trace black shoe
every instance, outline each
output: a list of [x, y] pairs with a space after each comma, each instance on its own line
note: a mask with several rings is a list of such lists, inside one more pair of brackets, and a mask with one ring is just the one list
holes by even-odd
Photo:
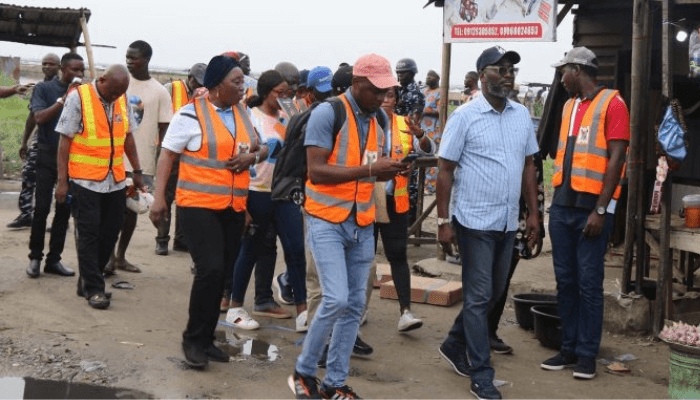
[[12, 229], [18, 229], [22, 228], [31, 227], [32, 221], [32, 216], [30, 215], [20, 215], [14, 220], [7, 224], [6, 227]]
[[467, 377], [471, 376], [469, 371], [470, 367], [466, 353], [466, 349], [459, 350], [456, 346], [450, 345], [445, 342], [440, 346], [439, 351], [440, 355], [451, 365], [456, 373], [461, 376]]
[[157, 243], [155, 249], [155, 254], [158, 255], [168, 255], [168, 246], [167, 242], [165, 243]]
[[509, 354], [513, 352], [513, 348], [507, 344], [501, 339], [496, 335], [489, 337], [489, 341], [490, 347], [493, 352], [497, 354]]
[[188, 252], [188, 248], [186, 244], [182, 242], [175, 240], [173, 243], [173, 250], [176, 251], [184, 252]]
[[40, 260], [30, 260], [30, 264], [26, 270], [27, 275], [32, 278], [36, 278], [40, 276]]
[[309, 376], [302, 375], [295, 371], [294, 374], [289, 376], [288, 381], [288, 385], [294, 394], [296, 399], [321, 399], [318, 389], [319, 382], [317, 378]]
[[67, 267], [59, 261], [52, 264], [45, 264], [44, 269], [44, 273], [54, 274], [62, 276], [74, 276], [75, 272], [71, 269]]
[[352, 354], [362, 356], [367, 356], [373, 353], [373, 348], [368, 344], [361, 339], [358, 335], [354, 344]]
[[339, 387], [321, 387], [320, 392], [322, 398], [329, 399], [361, 399], [353, 390], [350, 386], [346, 385]]
[[186, 342], [182, 342], [182, 347], [185, 357], [185, 361], [187, 365], [193, 368], [200, 369], [205, 368], [208, 364], [208, 356], [206, 352], [201, 350], [196, 346]]
[[579, 357], [573, 372], [573, 377], [583, 379], [593, 379], [596, 374], [596, 363], [595, 358], [591, 357]]
[[211, 344], [206, 350], [205, 352], [209, 360], [219, 362], [225, 362], [225, 363], [229, 362], [230, 356], [225, 352], [213, 344]]
[[110, 305], [110, 299], [103, 293], [98, 293], [93, 295], [88, 298], [88, 303], [92, 308], [99, 309], [107, 309]]
[[[79, 285], [76, 294], [78, 295], [76, 296], [83, 297], [84, 299], [85, 295], [81, 287]], [[111, 300], [112, 298], [112, 293], [110, 292], [106, 292], [104, 293], [107, 298], [107, 299]]]
[[319, 368], [326, 368], [327, 362], [328, 353], [329, 349], [329, 345], [327, 344], [326, 344], [323, 351], [322, 355], [317, 364], [318, 369]]
[[470, 388], [470, 392], [478, 399], [503, 399], [501, 394], [492, 383], [485, 384], [483, 385], [479, 383], [472, 382]]
[[293, 305], [294, 303], [293, 291], [291, 286], [286, 280], [286, 273], [281, 273], [274, 279], [273, 283], [277, 289], [277, 294], [276, 299], [279, 303], [287, 305]]
[[577, 357], [573, 354], [560, 352], [556, 355], [548, 359], [541, 363], [540, 368], [547, 370], [561, 370], [567, 367], [571, 367], [575, 365], [577, 361]]

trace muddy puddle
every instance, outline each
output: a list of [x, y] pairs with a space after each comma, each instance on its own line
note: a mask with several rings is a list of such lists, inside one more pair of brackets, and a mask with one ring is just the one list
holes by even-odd
[[13, 377], [2, 377], [0, 380], [0, 399], [151, 399], [155, 397], [147, 393], [131, 389], [107, 387], [87, 384], [29, 378]]
[[227, 327], [222, 330], [217, 330], [215, 333], [217, 346], [231, 356], [232, 359], [237, 361], [251, 359], [274, 362], [280, 358], [279, 349], [276, 345], [271, 344], [264, 340], [235, 332], [232, 328]]

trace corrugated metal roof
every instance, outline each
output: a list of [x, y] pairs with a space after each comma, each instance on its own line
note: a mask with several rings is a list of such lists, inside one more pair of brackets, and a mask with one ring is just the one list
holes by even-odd
[[84, 14], [88, 21], [91, 14], [89, 9], [52, 8], [32, 7], [4, 4], [0, 4], [0, 41], [5, 41], [21, 43], [70, 48], [78, 45], [82, 31], [79, 18]]

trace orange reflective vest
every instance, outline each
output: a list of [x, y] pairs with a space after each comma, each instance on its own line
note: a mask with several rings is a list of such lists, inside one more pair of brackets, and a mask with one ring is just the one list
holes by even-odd
[[81, 101], [83, 131], [73, 137], [69, 151], [68, 172], [69, 178], [96, 181], [103, 181], [111, 170], [116, 182], [121, 182], [126, 178], [123, 160], [125, 138], [129, 128], [129, 122], [125, 95], [121, 96], [114, 102], [110, 124], [101, 100], [93, 84], [83, 84], [77, 88]]
[[171, 96], [172, 100], [172, 109], [173, 113], [179, 110], [183, 106], [189, 103], [189, 98], [188, 94], [187, 87], [184, 81], [180, 80], [175, 80], [177, 81], [173, 81], [171, 86], [172, 90]]
[[[341, 223], [347, 220], [355, 208], [355, 217], [357, 225], [364, 227], [373, 223], [375, 219], [375, 206], [372, 194], [376, 177], [367, 177], [352, 181], [334, 184], [316, 184], [307, 178], [305, 189], [306, 198], [304, 205], [305, 211], [315, 217], [334, 223]], [[339, 96], [345, 107], [347, 117], [336, 136], [334, 148], [327, 161], [331, 165], [336, 165], [346, 167], [356, 167], [374, 162], [377, 157], [377, 142], [380, 129], [375, 117], [370, 120], [368, 136], [364, 152], [360, 147], [360, 137], [355, 116], [347, 97], [343, 94]]]
[[180, 158], [179, 175], [176, 194], [177, 205], [183, 207], [195, 207], [216, 210], [221, 210], [231, 207], [237, 212], [245, 212], [250, 179], [249, 170], [234, 172], [226, 167], [226, 163], [232, 156], [248, 152], [251, 147], [251, 138], [255, 135], [252, 124], [247, 113], [241, 104], [237, 104], [232, 107], [235, 123], [235, 138], [225, 125], [208, 98], [198, 98], [194, 101], [196, 114], [202, 129], [201, 146], [197, 151], [184, 150]]
[[[408, 130], [408, 126], [406, 121], [406, 117], [393, 114], [391, 131], [392, 137], [390, 146], [391, 158], [400, 161], [409, 153], [413, 150], [413, 135], [403, 132]], [[409, 209], [408, 185], [409, 177], [397, 175], [394, 179], [395, 186], [394, 193], [395, 211], [398, 213], [406, 213]]]
[[[572, 158], [571, 173], [571, 186], [573, 190], [597, 195], [601, 194], [604, 183], [603, 179], [607, 168], [609, 157], [605, 132], [606, 115], [610, 102], [620, 93], [616, 90], [603, 89], [595, 96], [584, 115], [578, 133], [571, 139], [576, 141]], [[564, 107], [552, 182], [554, 187], [560, 186], [563, 181], [563, 166], [569, 135], [570, 126], [573, 122], [575, 99], [569, 99]], [[617, 200], [620, 195], [621, 189], [619, 183], [612, 197]], [[624, 167], [622, 172], [624, 176]]]

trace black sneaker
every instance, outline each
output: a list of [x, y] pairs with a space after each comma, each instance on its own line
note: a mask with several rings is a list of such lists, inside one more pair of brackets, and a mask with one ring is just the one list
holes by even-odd
[[596, 363], [595, 358], [591, 357], [579, 357], [578, 361], [575, 366], [573, 374], [573, 378], [586, 379], [593, 379], [596, 374]]
[[496, 335], [489, 337], [490, 350], [497, 354], [509, 354], [513, 352], [513, 348], [507, 344], [501, 339]]
[[294, 374], [289, 376], [288, 380], [288, 384], [291, 390], [295, 393], [296, 399], [321, 399], [318, 389], [319, 382], [317, 378], [309, 376], [302, 375], [295, 371]]
[[352, 354], [355, 355], [363, 356], [367, 356], [373, 353], [373, 348], [367, 343], [362, 340], [358, 335], [356, 338], [355, 345], [354, 343]]
[[361, 399], [353, 390], [350, 386], [346, 385], [340, 387], [327, 387], [329, 388], [322, 387], [320, 391], [321, 396], [325, 399], [343, 400], [346, 399]]
[[14, 220], [7, 224], [6, 227], [12, 229], [18, 229], [22, 228], [31, 227], [32, 221], [32, 216], [30, 215], [20, 215]]
[[185, 357], [185, 361], [187, 365], [193, 368], [200, 369], [205, 368], [208, 364], [208, 357], [205, 351], [202, 350], [193, 344], [187, 342], [183, 342], [182, 347]]
[[277, 290], [277, 294], [276, 299], [279, 303], [287, 305], [293, 305], [294, 303], [293, 291], [291, 286], [286, 280], [286, 273], [281, 273], [274, 279], [273, 283]]
[[469, 377], [469, 367], [470, 367], [466, 353], [466, 350], [459, 351], [456, 347], [449, 345], [445, 342], [440, 346], [439, 351], [440, 355], [451, 365], [456, 373], [460, 376]]
[[483, 384], [472, 382], [470, 388], [470, 392], [478, 399], [503, 399], [501, 394], [492, 383], [487, 384]]
[[229, 362], [230, 358], [229, 354], [219, 348], [212, 343], [205, 351], [205, 353], [210, 361], [222, 362], [226, 363]]
[[578, 358], [573, 354], [563, 353], [561, 352], [556, 355], [548, 359], [541, 363], [540, 368], [547, 370], [561, 370], [565, 368], [574, 366]]

